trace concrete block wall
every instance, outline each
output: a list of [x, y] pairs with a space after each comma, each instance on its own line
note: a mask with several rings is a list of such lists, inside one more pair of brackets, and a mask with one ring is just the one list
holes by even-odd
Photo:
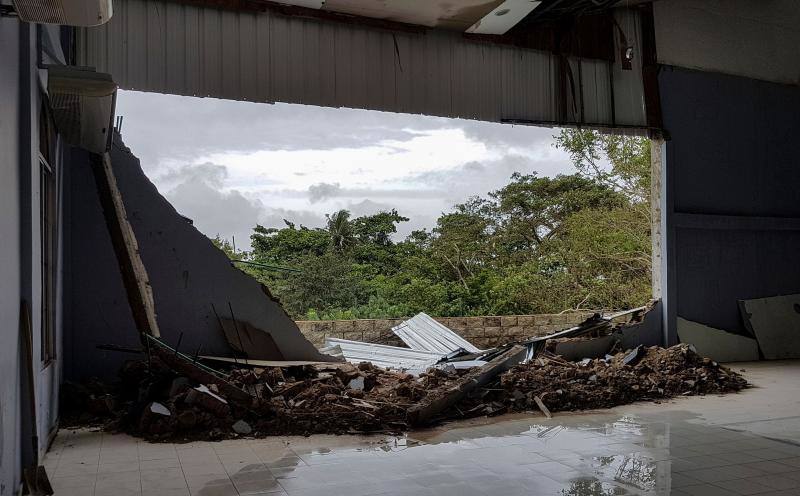
[[[454, 331], [479, 348], [488, 348], [511, 341], [543, 335], [574, 326], [591, 316], [593, 312], [571, 312], [558, 314], [462, 317], [437, 317], [436, 320]], [[322, 346], [327, 337], [333, 337], [359, 341], [372, 342], [395, 345], [402, 345], [401, 341], [391, 333], [391, 329], [406, 319], [361, 319], [359, 320], [313, 321], [298, 321], [297, 325], [305, 336], [316, 346]]]

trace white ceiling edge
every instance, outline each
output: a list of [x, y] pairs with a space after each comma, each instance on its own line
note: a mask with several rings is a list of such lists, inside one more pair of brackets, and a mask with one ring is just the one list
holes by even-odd
[[540, 0], [506, 0], [466, 30], [467, 33], [483, 34], [500, 35], [504, 34], [518, 23], [525, 17], [542, 3]]

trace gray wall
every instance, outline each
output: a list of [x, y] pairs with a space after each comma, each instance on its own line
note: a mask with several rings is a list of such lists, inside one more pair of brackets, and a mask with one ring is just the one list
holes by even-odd
[[0, 383], [0, 496], [13, 494], [19, 481], [20, 455], [20, 414], [19, 315], [21, 281], [19, 169], [20, 157], [19, 115], [21, 111], [19, 54], [20, 40], [19, 23], [15, 20], [0, 17], [0, 64], [0, 117], [0, 217], [0, 323], [0, 375], [4, 378]]
[[675, 315], [714, 327], [740, 333], [744, 332], [736, 300], [800, 292], [800, 265], [796, 260], [800, 247], [800, 162], [797, 151], [797, 134], [800, 129], [800, 88], [741, 77], [664, 66], [659, 81], [665, 127], [669, 135], [665, 150], [665, 196], [667, 283], [665, 293], [673, 334]]
[[[228, 302], [232, 304], [235, 317], [270, 332], [287, 360], [317, 360], [330, 358], [318, 353], [311, 343], [306, 340], [279, 304], [264, 292], [261, 285], [248, 275], [232, 266], [226, 255], [215, 247], [208, 238], [186, 221], [158, 191], [144, 174], [136, 157], [126, 148], [117, 134], [112, 154], [112, 164], [153, 290], [157, 316], [163, 340], [175, 346], [181, 332], [185, 333], [179, 349], [193, 354], [202, 343], [202, 354], [230, 355], [230, 351], [212, 311], [212, 302], [222, 317], [229, 317]], [[131, 355], [96, 350], [98, 344], [113, 344], [138, 347], [139, 341], [122, 282], [121, 276], [99, 202], [94, 179], [86, 155], [76, 151], [69, 179], [70, 201], [69, 213], [70, 299], [71, 315], [68, 327], [65, 372], [68, 378], [79, 379], [93, 375], [109, 377], [116, 373], [121, 362]]]
[[[37, 61], [37, 26], [0, 16], [0, 150], [0, 277], [0, 416], [0, 496], [15, 494], [19, 486], [22, 464], [30, 462], [32, 454], [30, 440], [34, 427], [39, 435], [39, 455], [43, 453], [48, 443], [48, 436], [56, 425], [58, 413], [57, 396], [60, 378], [59, 345], [61, 338], [61, 321], [57, 314], [55, 323], [56, 359], [45, 365], [41, 356], [41, 273], [38, 140], [39, 110], [42, 99]], [[33, 427], [28, 407], [27, 362], [21, 359], [23, 351], [20, 339], [20, 300], [26, 300], [31, 307], [32, 324], [35, 401], [37, 408], [37, 424]], [[61, 276], [56, 263], [55, 292], [60, 292]], [[58, 171], [64, 166], [58, 158], [53, 164], [59, 184]], [[52, 33], [58, 35], [58, 28], [52, 28]], [[41, 29], [43, 35], [51, 32]]]

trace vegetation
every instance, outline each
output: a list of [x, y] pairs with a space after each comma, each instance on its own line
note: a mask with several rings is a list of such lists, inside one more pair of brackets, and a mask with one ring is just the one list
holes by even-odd
[[[639, 306], [650, 298], [650, 142], [642, 138], [604, 135], [594, 131], [566, 130], [556, 137], [556, 146], [567, 151], [578, 173], [553, 177], [514, 173], [506, 186], [483, 197], [473, 197], [440, 216], [434, 229], [415, 231], [404, 240], [394, 241], [397, 225], [408, 220], [395, 210], [351, 219], [350, 212], [343, 210], [327, 216], [327, 229], [312, 229], [285, 221], [286, 227], [279, 229], [256, 226], [252, 235], [252, 251], [237, 257], [272, 266], [292, 267], [296, 272], [249, 266], [242, 267], [269, 287], [294, 318], [320, 319], [381, 318], [408, 316], [421, 311], [440, 316], [549, 313], [572, 309], [615, 309]], [[218, 238], [215, 242], [232, 257], [230, 246]]]

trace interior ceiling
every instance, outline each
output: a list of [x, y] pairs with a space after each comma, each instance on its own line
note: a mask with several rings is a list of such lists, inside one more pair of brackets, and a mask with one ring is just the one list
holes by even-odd
[[529, 24], [533, 22], [602, 12], [617, 4], [638, 3], [638, 0], [546, 0], [534, 2], [530, 0], [277, 0], [277, 3], [307, 7], [333, 12], [420, 26], [458, 31], [466, 31], [498, 7], [502, 10], [507, 7], [513, 8], [527, 2], [535, 4], [535, 8], [522, 20], [522, 24]]
[[464, 31], [499, 5], [504, 0], [326, 0], [321, 9], [338, 12], [435, 28]]

